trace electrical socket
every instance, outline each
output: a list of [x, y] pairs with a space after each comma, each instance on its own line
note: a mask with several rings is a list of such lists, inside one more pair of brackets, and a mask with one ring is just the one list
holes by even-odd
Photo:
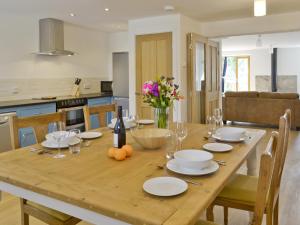
[[83, 85], [84, 89], [91, 89], [91, 84], [87, 83], [86, 83]]

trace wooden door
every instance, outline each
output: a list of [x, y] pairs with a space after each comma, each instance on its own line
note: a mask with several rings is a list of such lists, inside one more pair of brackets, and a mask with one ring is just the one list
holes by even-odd
[[188, 51], [187, 62], [187, 92], [188, 118], [188, 122], [195, 123], [205, 123], [205, 91], [204, 87], [206, 67], [205, 65], [206, 61], [205, 55], [207, 40], [208, 39], [196, 34], [189, 33], [187, 36], [187, 47]]
[[215, 108], [219, 107], [220, 101], [220, 84], [219, 61], [219, 54], [218, 43], [211, 42], [206, 38], [199, 35], [190, 32], [187, 36], [187, 86], [188, 94], [187, 98], [188, 108], [188, 121], [194, 123], [205, 123], [207, 116], [212, 114], [214, 109]]
[[153, 80], [160, 76], [172, 76], [172, 33], [161, 33], [157, 34], [141, 35], [136, 36], [136, 111], [138, 115], [142, 118], [153, 118], [152, 109], [147, 104], [143, 103], [142, 91], [142, 87], [143, 83], [149, 80]]
[[215, 42], [209, 41], [208, 41], [206, 45], [206, 64], [205, 85], [205, 114], [206, 116], [211, 115], [213, 115], [214, 109], [220, 107], [221, 92], [220, 85], [220, 75], [221, 77], [220, 71], [219, 48], [219, 44]]

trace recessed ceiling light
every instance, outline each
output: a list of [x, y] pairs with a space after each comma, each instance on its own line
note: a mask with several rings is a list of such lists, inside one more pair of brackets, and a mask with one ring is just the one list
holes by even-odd
[[254, 16], [258, 17], [261, 16], [265, 16], [266, 14], [266, 0], [254, 0]]
[[107, 12], [111, 10], [109, 8], [105, 8], [105, 9], [103, 10]]
[[75, 15], [77, 14], [73, 13], [68, 14], [72, 17], [77, 16]]
[[171, 5], [166, 5], [165, 7], [164, 5], [164, 10], [168, 12], [174, 11], [175, 9], [175, 7]]

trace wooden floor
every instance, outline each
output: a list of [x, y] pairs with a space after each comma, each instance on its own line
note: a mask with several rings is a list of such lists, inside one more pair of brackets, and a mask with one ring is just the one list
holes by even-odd
[[[300, 132], [292, 131], [290, 136], [288, 153], [283, 175], [282, 182], [280, 205], [280, 225], [300, 225]], [[0, 225], [21, 225], [20, 216], [19, 199], [6, 193], [3, 193], [3, 198], [0, 204]], [[248, 213], [239, 210], [229, 209], [229, 224], [234, 225], [248, 225]], [[216, 222], [223, 225], [223, 216], [221, 207], [216, 207], [215, 210]], [[266, 145], [271, 132], [273, 129], [268, 128], [266, 137], [263, 140], [259, 146], [259, 152], [260, 154]], [[43, 225], [45, 224], [31, 217], [30, 220], [30, 225]], [[245, 173], [245, 167], [241, 167], [240, 173]], [[79, 225], [87, 225], [90, 223], [82, 222]]]

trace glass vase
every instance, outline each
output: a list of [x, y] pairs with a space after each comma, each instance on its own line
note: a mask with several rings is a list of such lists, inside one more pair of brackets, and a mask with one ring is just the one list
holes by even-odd
[[167, 107], [165, 108], [154, 108], [154, 114], [155, 126], [158, 128], [168, 129], [169, 127], [169, 108]]

